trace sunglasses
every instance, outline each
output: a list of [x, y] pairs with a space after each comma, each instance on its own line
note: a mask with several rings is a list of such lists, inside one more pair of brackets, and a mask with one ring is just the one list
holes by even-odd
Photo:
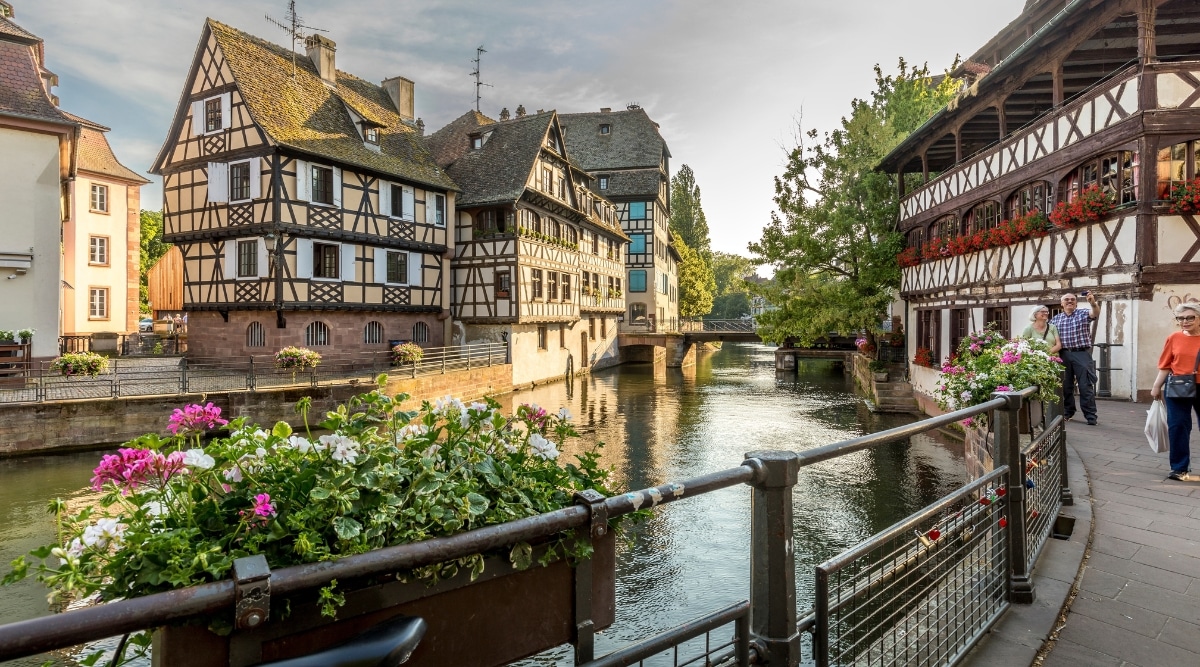
[[1191, 322], [1197, 319], [1197, 316], [1193, 315], [1187, 316], [1179, 316], [1175, 317], [1175, 321], [1183, 323], [1184, 322]]

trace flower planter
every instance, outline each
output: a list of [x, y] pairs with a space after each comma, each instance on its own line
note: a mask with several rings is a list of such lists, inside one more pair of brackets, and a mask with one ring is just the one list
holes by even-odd
[[[562, 560], [543, 567], [536, 565], [537, 549], [534, 566], [522, 571], [515, 570], [503, 556], [488, 557], [484, 571], [473, 583], [466, 571], [432, 586], [419, 582], [401, 582], [394, 579], [339, 583], [338, 590], [344, 593], [346, 602], [334, 620], [321, 616], [316, 590], [270, 601], [273, 611], [290, 604], [291, 614], [281, 621], [274, 613], [270, 621], [257, 629], [220, 636], [199, 625], [169, 626], [154, 632], [153, 665], [165, 667], [238, 667], [305, 655], [342, 643], [375, 624], [397, 615], [421, 616], [429, 627], [407, 666], [489, 667], [508, 663], [575, 640], [575, 569]], [[596, 542], [593, 559], [591, 593], [593, 624], [597, 630], [611, 626], [615, 615], [615, 537], [612, 531]]]
[[[969, 479], [974, 480], [994, 470], [994, 433], [989, 433], [989, 426], [964, 427], [965, 461]], [[1019, 434], [1027, 435], [1032, 433], [1031, 424], [1041, 426], [1044, 406], [1042, 401], [1033, 400], [1028, 402], [1029, 410], [1019, 410], [1018, 427]]]
[[888, 381], [889, 377], [889, 373], [885, 371], [886, 372], [874, 372], [873, 377], [874, 381], [878, 383], [884, 383]]

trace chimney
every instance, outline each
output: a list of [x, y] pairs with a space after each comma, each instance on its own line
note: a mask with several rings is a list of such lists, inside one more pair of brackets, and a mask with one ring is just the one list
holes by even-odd
[[506, 121], [510, 119], [510, 113], [506, 106], [500, 112], [499, 116], [499, 120]]
[[308, 56], [313, 62], [322, 81], [332, 87], [336, 87], [336, 71], [335, 58], [336, 44], [331, 40], [318, 34], [312, 34], [304, 40]]
[[415, 103], [414, 82], [403, 77], [394, 77], [383, 81], [381, 85], [390, 97], [400, 116], [405, 120], [410, 121], [414, 120], [415, 114]]
[[526, 115], [526, 111], [523, 105], [519, 105], [516, 110], [516, 117], [521, 118]]
[[603, 113], [609, 113], [611, 112], [611, 108], [609, 107], [604, 107], [599, 110]]

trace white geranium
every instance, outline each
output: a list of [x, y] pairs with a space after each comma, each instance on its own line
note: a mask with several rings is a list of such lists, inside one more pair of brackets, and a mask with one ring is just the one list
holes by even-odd
[[972, 396], [971, 392], [967, 391], [963, 391], [960, 396], [960, 400], [964, 402], [970, 401]]
[[215, 466], [215, 459], [211, 456], [205, 453], [203, 449], [195, 448], [186, 451], [183, 460], [184, 465], [205, 470], [210, 469]]
[[359, 444], [352, 439], [346, 436], [338, 434], [321, 436], [320, 441], [328, 446], [331, 458], [340, 463], [349, 464], [353, 464], [359, 455]]
[[229, 482], [237, 483], [243, 481], [243, 475], [241, 470], [239, 467], [235, 466], [222, 472], [222, 476]]
[[568, 408], [562, 407], [558, 412], [558, 416], [561, 420], [565, 421], [569, 421], [573, 418]]
[[289, 437], [288, 441], [289, 445], [300, 453], [305, 455], [313, 451], [314, 446], [306, 437], [294, 435]]
[[400, 429], [397, 434], [400, 440], [407, 440], [427, 433], [428, 429], [424, 424], [413, 423], [405, 426]]
[[82, 541], [85, 546], [99, 548], [105, 548], [110, 545], [117, 546], [121, 544], [125, 527], [112, 518], [101, 518], [94, 524], [86, 528], [82, 537]]
[[529, 444], [534, 455], [547, 460], [553, 460], [557, 458], [559, 454], [556, 444], [537, 433], [530, 435]]
[[162, 516], [167, 513], [167, 507], [163, 502], [155, 500], [151, 500], [142, 505], [142, 507], [150, 516], [157, 517]]

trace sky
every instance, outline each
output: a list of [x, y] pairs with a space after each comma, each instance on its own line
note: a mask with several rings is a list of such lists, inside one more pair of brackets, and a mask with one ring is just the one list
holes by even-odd
[[[322, 29], [337, 45], [337, 68], [376, 82], [399, 74], [416, 82], [416, 111], [430, 133], [475, 106], [473, 59], [482, 44], [482, 111], [495, 119], [502, 107], [581, 112], [639, 104], [658, 122], [672, 154], [672, 173], [685, 163], [696, 173], [714, 250], [748, 255], [747, 244], [758, 239], [773, 211], [774, 177], [782, 172], [799, 125], [824, 132], [835, 129], [853, 99], [871, 94], [876, 63], [893, 72], [899, 57], [941, 72], [959, 55], [968, 56], [1019, 15], [1025, 0], [745, 0], [737, 3], [712, 0], [608, 0], [600, 2], [541, 0], [298, 0], [297, 10], [307, 25]], [[108, 136], [120, 161], [139, 173], [147, 172], [171, 124], [206, 15], [279, 44], [290, 45], [289, 35], [266, 20], [266, 14], [283, 21], [287, 0], [13, 0], [17, 23], [46, 41], [47, 67], [58, 75], [62, 108], [112, 128]], [[143, 209], [162, 209], [160, 180], [142, 189]]]

